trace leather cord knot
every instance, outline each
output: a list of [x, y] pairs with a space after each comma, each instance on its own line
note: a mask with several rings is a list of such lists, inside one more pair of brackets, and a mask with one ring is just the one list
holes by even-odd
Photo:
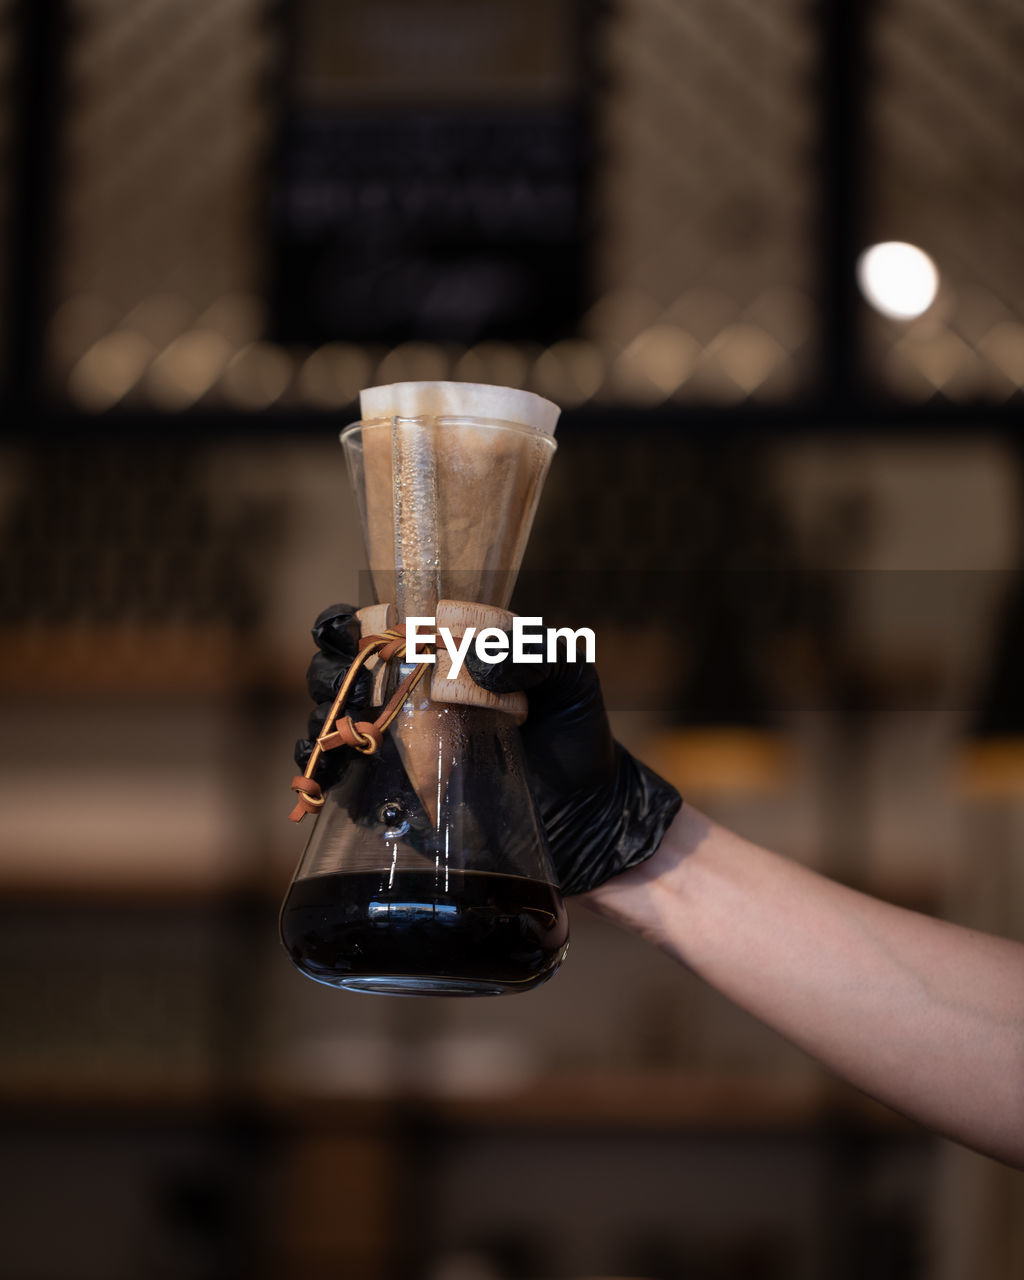
[[312, 779], [303, 775], [298, 775], [292, 780], [291, 789], [296, 793], [298, 800], [290, 815], [292, 821], [298, 822], [308, 813], [316, 814], [323, 806], [325, 799], [319, 784]]
[[338, 718], [333, 732], [322, 734], [319, 740], [321, 747], [325, 750], [332, 750], [339, 746], [350, 746], [364, 754], [374, 754], [383, 743], [383, 732], [373, 723], [365, 721], [355, 722], [347, 715]]

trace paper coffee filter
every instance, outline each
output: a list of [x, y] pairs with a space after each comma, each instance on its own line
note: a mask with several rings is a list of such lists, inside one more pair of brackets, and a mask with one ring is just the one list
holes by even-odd
[[395, 417], [477, 417], [521, 424], [549, 436], [553, 435], [561, 411], [554, 403], [532, 392], [492, 385], [446, 381], [420, 381], [396, 383], [362, 390], [360, 394], [361, 415], [364, 421]]
[[[440, 598], [461, 599], [507, 607], [553, 449], [558, 407], [540, 396], [514, 388], [442, 381], [398, 383], [364, 390], [360, 396], [364, 427], [362, 435], [367, 551], [378, 599], [394, 603], [400, 615], [429, 616]], [[503, 431], [485, 423], [514, 423], [526, 430]]]

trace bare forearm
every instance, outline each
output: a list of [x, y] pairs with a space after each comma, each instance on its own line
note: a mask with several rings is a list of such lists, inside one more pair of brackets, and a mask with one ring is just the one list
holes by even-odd
[[718, 990], [858, 1087], [940, 1132], [1024, 1168], [1024, 945], [914, 913], [856, 892], [735, 836], [685, 804], [653, 860], [595, 889], [586, 900], [601, 913], [638, 932], [686, 964]]

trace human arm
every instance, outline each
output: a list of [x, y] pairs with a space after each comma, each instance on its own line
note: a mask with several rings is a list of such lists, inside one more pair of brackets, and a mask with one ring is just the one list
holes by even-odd
[[1024, 944], [992, 936], [907, 910], [844, 886], [731, 833], [685, 804], [651, 859], [592, 890], [583, 899], [600, 914], [637, 933], [686, 965], [712, 986], [851, 1083], [890, 1106], [945, 1135], [1024, 1169]]

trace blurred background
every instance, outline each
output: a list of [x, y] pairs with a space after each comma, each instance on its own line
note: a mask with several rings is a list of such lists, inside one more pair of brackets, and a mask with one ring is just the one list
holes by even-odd
[[365, 385], [442, 377], [531, 387], [564, 407], [559, 442], [515, 607], [598, 629], [598, 661], [619, 734], [705, 811], [754, 840], [890, 900], [1024, 940], [1024, 699], [1020, 420], [1024, 379], [1024, 13], [1012, 0], [684, 0], [290, 0], [0, 0], [0, 376], [6, 429], [0, 448], [0, 851], [0, 1250], [10, 1280], [226, 1279], [287, 1274], [312, 1280], [818, 1280], [999, 1280], [1024, 1274], [1023, 1177], [921, 1131], [843, 1085], [643, 943], [575, 911], [570, 958], [550, 985], [519, 1000], [414, 1002], [338, 993], [300, 978], [277, 943], [276, 913], [307, 832], [289, 823], [292, 744], [305, 723], [309, 623], [327, 602], [359, 597], [363, 550], [337, 437]]

